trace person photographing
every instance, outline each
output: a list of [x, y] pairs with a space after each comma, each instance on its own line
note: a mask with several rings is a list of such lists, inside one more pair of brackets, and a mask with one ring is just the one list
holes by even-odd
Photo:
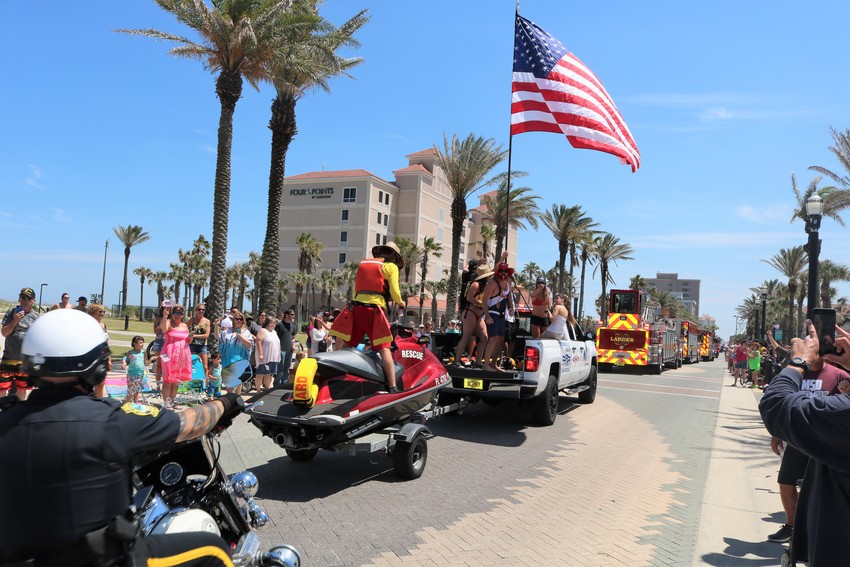
[[379, 245], [372, 248], [372, 257], [363, 259], [359, 264], [355, 276], [355, 297], [335, 320], [330, 334], [344, 342], [347, 347], [356, 347], [366, 335], [369, 339], [373, 349], [380, 353], [382, 369], [385, 375], [388, 391], [392, 393], [398, 392], [395, 376], [394, 363], [390, 349], [393, 338], [386, 312], [387, 308], [387, 301], [390, 297], [397, 305], [404, 306], [399, 286], [399, 271], [404, 265], [399, 248], [393, 241], [385, 245]]

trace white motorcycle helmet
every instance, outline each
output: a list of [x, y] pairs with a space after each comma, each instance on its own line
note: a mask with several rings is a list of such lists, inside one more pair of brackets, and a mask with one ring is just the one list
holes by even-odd
[[92, 387], [104, 381], [107, 374], [109, 352], [104, 331], [94, 318], [80, 311], [67, 309], [57, 309], [40, 316], [29, 328], [24, 337], [22, 348], [22, 360], [25, 372], [36, 381], [43, 382], [42, 377], [77, 377], [82, 384]]

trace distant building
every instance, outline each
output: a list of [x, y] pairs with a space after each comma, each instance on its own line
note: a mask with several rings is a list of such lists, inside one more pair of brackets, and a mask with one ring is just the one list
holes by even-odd
[[648, 287], [655, 288], [659, 291], [668, 293], [679, 298], [690, 313], [696, 317], [699, 312], [700, 288], [700, 279], [679, 279], [678, 273], [664, 273], [658, 272], [655, 278], [646, 278]]
[[704, 314], [699, 317], [698, 323], [701, 329], [714, 329], [716, 325], [716, 319], [707, 314]]
[[[284, 182], [279, 229], [281, 273], [297, 272], [299, 250], [295, 242], [301, 233], [309, 233], [324, 244], [319, 269], [338, 269], [347, 262], [357, 262], [370, 255], [372, 247], [404, 236], [421, 246], [424, 237], [432, 237], [443, 246], [442, 257], [430, 257], [427, 280], [439, 280], [448, 276], [451, 260], [452, 221], [451, 216], [452, 193], [443, 172], [437, 163], [437, 152], [432, 148], [406, 155], [408, 165], [393, 171], [395, 181], [388, 181], [364, 169], [310, 172], [287, 177]], [[481, 251], [480, 236], [483, 207], [468, 202], [469, 210], [461, 240], [459, 271], [464, 269], [469, 258], [478, 257]], [[509, 263], [516, 263], [517, 230], [512, 228], [508, 236]], [[418, 316], [418, 294], [408, 299], [408, 316]], [[410, 269], [409, 283], [419, 283], [419, 266]], [[431, 300], [427, 295], [424, 305], [425, 318], [430, 318]], [[445, 297], [438, 297], [438, 312], [443, 316], [445, 309]], [[491, 242], [490, 255], [496, 246]], [[315, 306], [307, 301], [308, 310]], [[294, 292], [288, 303], [294, 303]]]

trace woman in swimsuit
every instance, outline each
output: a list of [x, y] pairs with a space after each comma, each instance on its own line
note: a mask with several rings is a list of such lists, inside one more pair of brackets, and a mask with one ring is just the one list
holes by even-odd
[[530, 293], [532, 313], [530, 318], [532, 338], [537, 338], [549, 324], [549, 319], [551, 304], [551, 300], [546, 278], [542, 276], [537, 278], [535, 289]]
[[568, 337], [567, 320], [572, 324], [577, 324], [574, 318], [565, 305], [569, 305], [569, 297], [564, 294], [559, 294], [555, 296], [555, 306], [552, 311], [553, 321], [540, 336], [542, 338], [553, 338], [559, 340], [563, 340]]
[[486, 280], [494, 273], [485, 265], [480, 265], [477, 269], [475, 279], [467, 285], [466, 294], [468, 305], [462, 314], [462, 334], [456, 349], [453, 365], [461, 366], [460, 360], [466, 347], [473, 335], [478, 339], [477, 350], [477, 362], [472, 362], [472, 366], [481, 367], [485, 348], [488, 338], [486, 327], [483, 320], [484, 306], [482, 299], [482, 294]]

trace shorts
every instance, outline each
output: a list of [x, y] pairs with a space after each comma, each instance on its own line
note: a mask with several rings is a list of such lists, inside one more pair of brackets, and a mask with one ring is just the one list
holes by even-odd
[[735, 364], [735, 368], [740, 369], [747, 369], [748, 364], [747, 361], [736, 361]]
[[153, 342], [151, 344], [151, 352], [154, 353], [159, 353], [161, 350], [164, 343], [164, 338], [155, 338]]
[[373, 349], [390, 348], [393, 339], [388, 320], [382, 308], [376, 305], [356, 304], [352, 303], [347, 306], [334, 321], [330, 334], [345, 341], [347, 346], [356, 347], [365, 335], [369, 338]]
[[208, 354], [208, 348], [206, 343], [202, 344], [197, 344], [189, 343], [190, 353], [198, 355], [204, 354], [204, 355]]
[[777, 481], [779, 484], [795, 486], [798, 480], [803, 479], [809, 461], [809, 457], [786, 442], [785, 447], [778, 475]]
[[489, 313], [493, 323], [487, 324], [487, 331], [488, 337], [504, 337], [506, 330], [506, 321], [504, 315]]
[[225, 388], [235, 388], [242, 383], [241, 377], [249, 366], [249, 360], [239, 360], [227, 366], [222, 369], [222, 386]]
[[534, 326], [543, 327], [548, 327], [549, 321], [547, 317], [540, 317], [532, 315], [530, 317], [530, 324]]
[[23, 373], [21, 366], [22, 362], [17, 360], [4, 359], [0, 364], [0, 392], [9, 392], [14, 384], [16, 390], [31, 390], [32, 388], [29, 382], [29, 377]]
[[276, 375], [279, 363], [277, 362], [268, 362], [270, 363], [261, 364], [257, 366], [257, 374], [267, 374]]

